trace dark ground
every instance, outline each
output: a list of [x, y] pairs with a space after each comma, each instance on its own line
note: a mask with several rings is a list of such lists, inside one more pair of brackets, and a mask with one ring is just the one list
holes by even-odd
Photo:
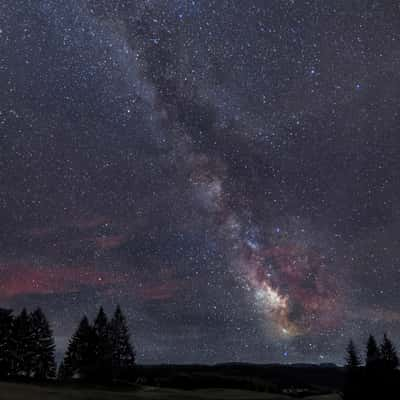
[[228, 399], [270, 399], [311, 398], [315, 399], [336, 400], [340, 398], [338, 394], [344, 384], [344, 370], [335, 366], [303, 365], [290, 365], [219, 364], [214, 366], [194, 365], [172, 365], [138, 366], [136, 373], [137, 384], [117, 384], [113, 386], [88, 385], [75, 382], [69, 383], [48, 382], [40, 385], [23, 382], [8, 382], [0, 383], [0, 400], [20, 400], [24, 399], [41, 400], [62, 400], [66, 399], [87, 400], [157, 399], [219, 399], [223, 400]]
[[213, 366], [191, 365], [140, 366], [137, 371], [139, 382], [150, 385], [183, 389], [223, 388], [252, 390], [253, 391], [266, 391], [276, 393], [286, 393], [290, 391], [303, 391], [310, 394], [319, 394], [339, 391], [344, 382], [344, 369], [331, 365], [322, 366], [318, 365], [305, 365], [301, 364], [288, 366], [282, 365], [227, 364], [221, 364]]

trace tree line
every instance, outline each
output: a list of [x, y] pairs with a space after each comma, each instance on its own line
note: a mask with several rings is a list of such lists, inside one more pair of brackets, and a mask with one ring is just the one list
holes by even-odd
[[110, 321], [101, 306], [92, 326], [86, 316], [83, 317], [76, 331], [73, 335], [70, 341], [62, 363], [60, 364], [59, 373], [60, 379], [78, 378], [87, 380], [103, 382], [109, 380], [128, 379], [132, 376], [135, 363], [135, 353], [132, 345], [130, 341], [130, 336], [125, 316], [123, 314], [119, 305]]
[[[78, 379], [103, 382], [113, 380], [132, 378], [135, 364], [135, 352], [130, 340], [130, 335], [126, 319], [118, 305], [110, 321], [101, 306], [92, 325], [85, 315], [70, 340], [62, 362], [60, 364], [58, 371], [58, 378], [62, 380], [73, 379]], [[55, 345], [53, 333], [48, 321], [43, 311], [39, 308], [30, 313], [24, 308], [19, 315], [14, 316], [12, 310], [0, 309], [0, 378], [26, 378], [38, 380], [52, 379], [56, 377], [57, 373], [55, 358]]]
[[370, 335], [366, 344], [365, 357], [365, 362], [363, 363], [362, 358], [353, 340], [350, 340], [346, 350], [345, 366], [346, 370], [346, 379], [342, 395], [343, 399], [377, 399], [381, 398], [389, 399], [396, 398], [393, 393], [399, 393], [400, 389], [400, 381], [399, 360], [396, 349], [391, 340], [384, 334], [382, 342], [379, 344], [373, 335]]
[[48, 322], [43, 312], [39, 308], [29, 314], [25, 308], [18, 316], [14, 317], [11, 310], [0, 309], [0, 376], [4, 377], [15, 376], [23, 376], [38, 379], [45, 379], [54, 377], [56, 373], [56, 366], [54, 358], [55, 345], [53, 335]]

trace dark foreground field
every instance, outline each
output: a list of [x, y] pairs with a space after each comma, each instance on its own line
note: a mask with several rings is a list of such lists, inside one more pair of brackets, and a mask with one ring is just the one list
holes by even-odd
[[[122, 391], [98, 388], [76, 387], [66, 387], [40, 386], [23, 384], [7, 383], [0, 383], [0, 400], [113, 400], [146, 399], [175, 400], [185, 399], [202, 400], [216, 399], [223, 400], [248, 400], [257, 399], [272, 400], [276, 399], [287, 400], [293, 397], [262, 392], [245, 391], [233, 389], [204, 389], [191, 391], [143, 386], [143, 387]], [[340, 398], [336, 395], [324, 395], [322, 396], [305, 397], [305, 399], [324, 400], [337, 400]]]
[[123, 386], [104, 387], [73, 382], [60, 383], [54, 382], [43, 384], [6, 382], [0, 383], [0, 400], [117, 400], [140, 399], [188, 399], [199, 400], [203, 399], [238, 400], [265, 399], [265, 400], [298, 398], [320, 400], [339, 400], [337, 393], [342, 386], [344, 374], [341, 368], [312, 365], [282, 366], [278, 365], [226, 364], [211, 366], [191, 365], [138, 366], [136, 370], [136, 383]]

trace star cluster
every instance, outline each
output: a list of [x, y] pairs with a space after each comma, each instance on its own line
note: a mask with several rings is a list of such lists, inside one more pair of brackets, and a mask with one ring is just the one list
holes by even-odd
[[60, 353], [82, 313], [93, 314], [100, 304], [111, 310], [118, 302], [126, 310], [138, 352], [138, 362], [203, 362], [238, 361], [269, 362], [342, 362], [343, 347], [350, 336], [362, 341], [369, 332], [400, 334], [399, 170], [400, 10], [397, 1], [326, 1], [144, 0], [84, 0], [56, 1], [4, 0], [0, 7], [0, 305], [17, 309], [32, 304], [43, 307], [53, 322]]

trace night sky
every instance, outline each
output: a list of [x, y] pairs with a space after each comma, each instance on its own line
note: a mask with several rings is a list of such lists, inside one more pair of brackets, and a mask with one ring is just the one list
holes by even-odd
[[397, 343], [400, 337], [400, 14], [399, 1], [349, 0], [332, 1], [262, 0], [67, 0], [1, 0], [0, 9], [0, 306], [14, 309], [42, 307], [53, 325], [60, 354], [84, 312], [92, 319], [101, 304], [110, 312], [120, 303], [128, 318], [139, 363], [210, 363], [228, 361], [271, 362], [343, 362], [344, 347], [351, 336], [361, 345], [369, 333], [381, 335], [385, 330]]

